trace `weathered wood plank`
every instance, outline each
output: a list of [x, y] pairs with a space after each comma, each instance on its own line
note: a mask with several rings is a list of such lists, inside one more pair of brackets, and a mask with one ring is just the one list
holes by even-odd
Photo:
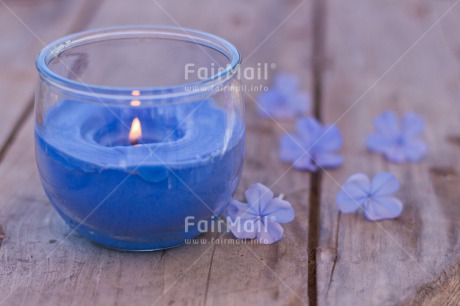
[[[443, 37], [442, 27], [448, 24], [452, 31], [458, 35], [460, 6], [455, 7], [432, 31], [426, 32], [455, 1], [377, 1], [359, 0], [349, 1], [327, 0], [327, 60], [325, 64], [323, 118], [327, 123], [338, 120], [345, 139], [345, 165], [337, 171], [325, 173], [322, 181], [320, 242], [317, 254], [318, 274], [318, 300], [320, 305], [391, 305], [401, 303], [440, 305], [458, 303], [458, 270], [460, 244], [459, 235], [460, 209], [458, 205], [460, 164], [457, 139], [460, 126], [458, 102], [459, 90], [458, 83], [459, 71], [457, 50], [460, 46], [460, 40], [447, 39]], [[367, 152], [364, 145], [366, 136], [373, 128], [371, 120], [387, 108], [398, 112], [417, 111], [427, 120], [426, 139], [430, 147], [429, 157], [421, 164], [393, 165]], [[366, 221], [362, 215], [339, 215], [334, 199], [341, 183], [352, 173], [363, 172], [372, 175], [380, 171], [390, 171], [399, 177], [402, 187], [398, 194], [405, 204], [402, 216], [396, 220], [374, 223]], [[442, 274], [450, 276], [441, 285], [430, 287]], [[457, 273], [448, 273], [453, 268]]]
[[5, 152], [5, 143], [11, 143], [14, 136], [14, 131], [18, 129], [21, 123], [33, 109], [33, 95], [36, 79], [34, 60], [40, 49], [44, 47], [44, 42], [56, 39], [70, 31], [78, 30], [78, 24], [84, 24], [86, 19], [78, 15], [92, 16], [90, 10], [94, 8], [94, 1], [1, 1], [0, 6], [0, 24], [2, 43], [0, 50], [1, 65], [0, 74], [0, 104], [2, 108], [0, 112], [0, 160]]
[[[9, 178], [0, 183], [1, 204], [0, 209], [5, 235], [0, 251], [0, 291], [5, 293], [2, 297], [9, 305], [32, 304], [59, 305], [65, 303], [76, 305], [96, 304], [101, 305], [128, 304], [146, 305], [175, 303], [197, 305], [222, 303], [231, 304], [307, 304], [307, 243], [309, 174], [296, 172], [283, 176], [288, 167], [279, 163], [277, 155], [278, 139], [285, 129], [293, 127], [291, 123], [277, 124], [257, 117], [253, 99], [258, 93], [247, 93], [248, 114], [247, 159], [238, 195], [253, 182], [261, 182], [272, 187], [276, 193], [284, 192], [294, 205], [297, 213], [296, 221], [285, 227], [285, 236], [281, 242], [272, 246], [254, 245], [215, 245], [209, 244], [189, 245], [163, 252], [140, 254], [121, 253], [103, 249], [74, 234], [66, 237], [70, 231], [53, 210], [42, 191], [35, 168], [31, 145], [33, 141], [31, 117], [27, 122], [0, 168], [0, 176]], [[134, 4], [119, 0], [104, 3], [90, 27], [145, 23], [179, 25], [209, 31], [227, 38], [238, 46], [247, 60], [244, 65], [255, 65], [260, 62], [276, 63], [279, 70], [290, 71], [301, 75], [305, 87], [309, 86], [311, 42], [310, 1], [233, 1], [189, 1], [178, 5], [169, 1], [138, 1]], [[261, 82], [253, 81], [246, 84], [257, 84]]]
[[417, 289], [416, 293], [406, 298], [400, 305], [432, 305], [455, 306], [459, 305], [460, 297], [460, 263], [455, 266], [450, 268], [438, 276], [434, 281], [425, 284]]

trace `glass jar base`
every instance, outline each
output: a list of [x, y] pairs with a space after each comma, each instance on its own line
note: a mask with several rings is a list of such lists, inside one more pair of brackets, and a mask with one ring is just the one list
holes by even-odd
[[185, 240], [172, 241], [154, 242], [138, 242], [105, 237], [101, 236], [97, 236], [90, 232], [83, 231], [79, 229], [75, 229], [79, 234], [88, 239], [95, 244], [101, 247], [117, 251], [132, 252], [147, 252], [156, 251], [178, 247], [185, 244]]
[[82, 224], [79, 224], [74, 220], [70, 218], [57, 207], [53, 203], [53, 206], [66, 223], [74, 231], [99, 246], [113, 250], [131, 252], [140, 252], [157, 251], [181, 246], [185, 244], [187, 240], [190, 240], [197, 237], [203, 233], [196, 230], [187, 233], [181, 232], [156, 234], [146, 237], [134, 237], [110, 236], [97, 230]]

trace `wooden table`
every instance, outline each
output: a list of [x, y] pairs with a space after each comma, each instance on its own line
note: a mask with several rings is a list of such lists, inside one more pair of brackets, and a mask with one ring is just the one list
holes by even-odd
[[[0, 0], [0, 278], [0, 305], [219, 305], [393, 305], [397, 304], [460, 305], [460, 5], [457, 0], [305, 0], [217, 0], [169, 1], [165, 0], [111, 1], [80, 0]], [[301, 77], [303, 87], [314, 95], [314, 112], [326, 123], [337, 122], [346, 140], [342, 152], [347, 162], [337, 170], [312, 174], [293, 170], [277, 159], [278, 138], [293, 127], [293, 122], [277, 122], [257, 116], [254, 92], [246, 92], [248, 133], [246, 162], [237, 197], [253, 182], [262, 182], [278, 193], [285, 193], [297, 212], [295, 221], [285, 226], [284, 240], [272, 245], [228, 245], [210, 244], [188, 245], [167, 251], [137, 254], [111, 251], [97, 246], [70, 231], [53, 210], [42, 190], [35, 165], [33, 143], [33, 93], [37, 78], [32, 61], [43, 45], [65, 34], [90, 28], [126, 24], [159, 24], [189, 27], [212, 32], [234, 42], [242, 52], [245, 66], [276, 62], [277, 71], [289, 71]], [[424, 163], [396, 165], [366, 151], [363, 141], [372, 128], [371, 119], [386, 109], [418, 112], [427, 120], [425, 137], [431, 149]], [[338, 212], [334, 199], [340, 185], [351, 173], [362, 172], [372, 175], [379, 171], [390, 171], [399, 177], [403, 185], [398, 194], [405, 204], [403, 215], [396, 220], [371, 223], [358, 214], [343, 215]]]

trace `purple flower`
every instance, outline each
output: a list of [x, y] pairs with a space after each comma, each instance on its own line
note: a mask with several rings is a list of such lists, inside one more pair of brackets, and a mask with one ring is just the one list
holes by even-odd
[[316, 171], [320, 168], [334, 168], [340, 166], [343, 161], [343, 157], [336, 153], [342, 146], [343, 142], [339, 129], [335, 125], [323, 126], [313, 117], [307, 117], [296, 121], [297, 132], [292, 134], [288, 133], [282, 136], [280, 142], [280, 160], [292, 163], [294, 168], [301, 170]]
[[380, 115], [374, 119], [375, 133], [368, 136], [367, 141], [367, 148], [371, 151], [383, 154], [389, 161], [400, 163], [407, 161], [416, 162], [420, 161], [427, 154], [427, 145], [420, 137], [425, 128], [424, 120], [417, 114], [409, 112], [405, 114], [401, 121], [394, 112], [387, 111]]
[[248, 203], [243, 203], [236, 200], [232, 200], [227, 210], [227, 217], [229, 223], [230, 229], [236, 238], [241, 239], [252, 239], [257, 238], [260, 244], [271, 244], [281, 239], [284, 231], [280, 223], [286, 223], [290, 222], [294, 219], [295, 213], [290, 203], [281, 199], [281, 197], [275, 198], [273, 192], [263, 184], [257, 183], [252, 185], [244, 192]]
[[376, 221], [384, 219], [390, 219], [398, 217], [402, 213], [403, 206], [402, 202], [397, 198], [390, 196], [399, 189], [399, 183], [396, 177], [389, 173], [379, 173], [370, 181], [366, 174], [358, 173], [348, 178], [337, 195], [336, 200], [339, 210], [343, 213], [353, 213], [361, 207], [364, 211], [366, 218], [371, 221]]
[[299, 91], [300, 87], [299, 80], [296, 76], [288, 74], [278, 74], [275, 79], [274, 86], [267, 91], [260, 94], [258, 98], [259, 114], [264, 117], [268, 117], [284, 119], [288, 119], [305, 114], [310, 111], [311, 97], [305, 92]]

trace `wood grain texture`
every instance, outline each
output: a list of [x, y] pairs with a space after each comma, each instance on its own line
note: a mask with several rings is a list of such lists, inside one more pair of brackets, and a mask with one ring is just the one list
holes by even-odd
[[[328, 0], [326, 24], [326, 60], [325, 64], [322, 109], [324, 122], [338, 122], [345, 139], [344, 153], [346, 162], [341, 169], [323, 174], [321, 204], [321, 227], [317, 259], [318, 305], [393, 305], [397, 304], [458, 305], [458, 265], [460, 261], [460, 242], [459, 238], [460, 208], [459, 146], [456, 141], [460, 127], [458, 100], [460, 89], [458, 82], [460, 74], [458, 52], [460, 45], [458, 37], [460, 7], [456, 6], [437, 24], [438, 19], [453, 5], [455, 1], [378, 1], [358, 0], [350, 1]], [[380, 156], [368, 153], [365, 148], [366, 135], [372, 131], [372, 119], [388, 108], [401, 114], [406, 111], [414, 111], [422, 115], [427, 121], [426, 139], [430, 148], [429, 156], [423, 163], [397, 165], [388, 163]], [[334, 200], [340, 185], [353, 173], [364, 172], [371, 177], [380, 171], [390, 171], [400, 179], [402, 187], [398, 194], [405, 206], [400, 219], [375, 223], [366, 221], [362, 214], [340, 215]], [[447, 40], [445, 31], [452, 37]]]
[[[70, 231], [54, 211], [43, 193], [35, 167], [33, 152], [32, 117], [28, 118], [0, 167], [0, 177], [9, 177], [0, 183], [1, 204], [0, 213], [5, 235], [0, 250], [0, 301], [7, 305], [62, 305], [104, 305], [129, 304], [140, 305], [165, 304], [169, 305], [260, 304], [300, 305], [308, 303], [307, 290], [307, 259], [309, 173], [294, 172], [283, 175], [290, 165], [279, 164], [277, 155], [278, 139], [285, 129], [293, 129], [292, 123], [283, 122], [279, 124], [257, 117], [254, 99], [258, 93], [248, 92], [246, 96], [248, 125], [246, 165], [237, 195], [240, 199], [243, 190], [256, 181], [273, 187], [275, 193], [283, 192], [294, 205], [297, 213], [296, 221], [286, 226], [284, 239], [276, 245], [226, 245], [209, 243], [213, 235], [204, 235], [208, 243], [186, 246], [162, 252], [138, 254], [116, 252], [100, 248]], [[278, 70], [289, 71], [301, 75], [304, 87], [310, 86], [311, 44], [310, 1], [211, 1], [185, 1], [179, 4], [169, 1], [137, 1], [133, 3], [119, 0], [104, 2], [88, 28], [128, 24], [164, 24], [196, 28], [220, 35], [235, 43], [242, 52], [245, 66], [266, 62], [275, 63]], [[248, 85], [261, 83], [258, 81], [247, 81]], [[224, 236], [224, 240], [231, 240], [231, 236]]]
[[460, 265], [458, 264], [448, 269], [444, 272], [435, 280], [420, 287], [414, 295], [410, 296], [401, 302], [400, 305], [432, 305], [455, 306], [459, 304], [460, 298]]
[[[9, 43], [0, 47], [0, 97], [3, 109], [0, 113], [0, 186], [0, 305], [212, 305], [216, 304], [243, 305], [458, 305], [460, 298], [460, 240], [459, 236], [460, 164], [460, 110], [458, 106], [460, 70], [460, 4], [437, 23], [455, 0], [426, 1], [326, 0], [182, 1], [153, 0], [123, 1], [11, 1], [4, 1], [42, 40], [48, 42], [91, 21], [87, 28], [134, 24], [157, 24], [189, 27], [214, 33], [234, 42], [243, 55], [243, 67], [255, 66], [259, 63], [275, 63], [277, 68], [269, 74], [286, 71], [300, 75], [303, 88], [310, 88], [314, 94], [317, 114], [327, 123], [337, 121], [344, 135], [346, 163], [340, 169], [315, 175], [292, 170], [278, 161], [278, 140], [284, 131], [293, 129], [293, 122], [275, 122], [257, 116], [256, 93], [249, 88], [260, 85], [260, 80], [245, 80], [247, 111], [247, 148], [244, 172], [236, 197], [241, 199], [243, 191], [254, 182], [262, 182], [291, 201], [297, 213], [295, 221], [285, 226], [285, 237], [275, 245], [235, 245], [230, 235], [223, 236], [216, 244], [217, 234], [204, 235], [198, 243], [160, 252], [134, 254], [111, 251], [97, 246], [70, 231], [50, 205], [39, 182], [33, 154], [33, 121], [30, 108], [35, 79], [33, 58], [42, 46], [0, 1], [0, 33]], [[430, 156], [421, 164], [394, 165], [364, 150], [365, 137], [372, 129], [371, 119], [386, 109], [418, 112], [427, 119], [426, 139], [430, 146]], [[335, 196], [341, 183], [352, 173], [361, 172], [372, 175], [379, 171], [390, 171], [399, 177], [403, 186], [397, 195], [406, 203], [402, 216], [396, 220], [373, 223], [366, 221], [361, 214], [340, 215], [335, 204]]]

